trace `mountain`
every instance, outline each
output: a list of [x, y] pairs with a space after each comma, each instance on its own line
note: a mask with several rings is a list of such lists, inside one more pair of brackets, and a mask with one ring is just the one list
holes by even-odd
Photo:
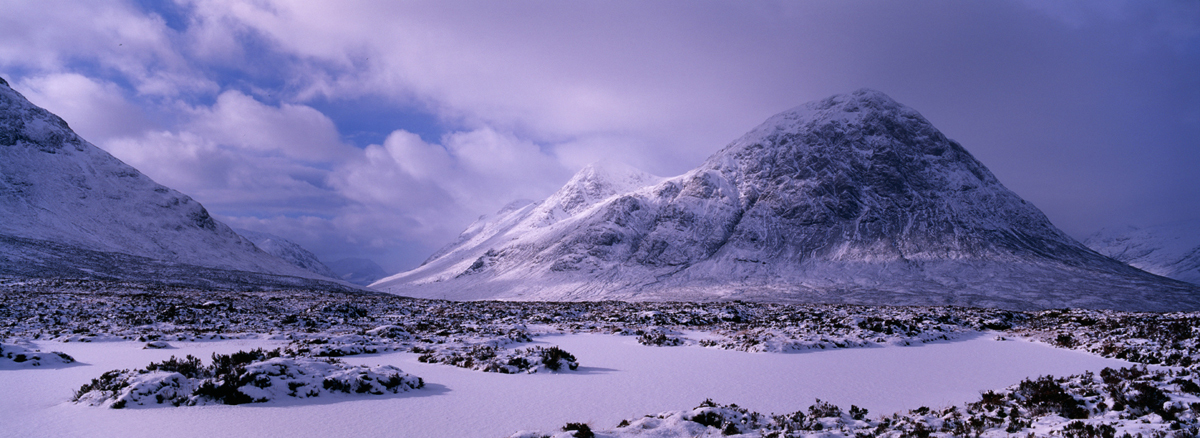
[[1200, 220], [1190, 220], [1144, 228], [1132, 227], [1102, 230], [1084, 239], [1084, 244], [1100, 253], [1121, 261], [1148, 272], [1195, 284], [1200, 285]]
[[148, 177], [76, 135], [62, 119], [34, 105], [0, 79], [0, 276], [23, 277], [90, 278], [152, 282], [201, 287], [239, 288], [252, 287], [330, 287], [343, 290], [343, 285], [313, 279], [315, 275], [267, 254], [212, 217], [202, 205], [182, 193], [156, 183]]
[[458, 240], [415, 269], [375, 282], [372, 288], [404, 295], [454, 299], [631, 300], [745, 300], [836, 303], [987, 306], [1020, 309], [1075, 307], [1167, 310], [1200, 308], [1200, 289], [1141, 271], [1092, 251], [1054, 227], [1038, 209], [1004, 187], [981, 163], [915, 111], [874, 90], [861, 90], [806, 104], [778, 114], [713, 155], [699, 167], [678, 177], [660, 179], [623, 167], [593, 166], [584, 169], [554, 195], [539, 203], [517, 203], [468, 227]]
[[350, 283], [364, 286], [372, 283], [388, 275], [380, 266], [371, 260], [360, 258], [345, 258], [329, 263], [329, 268], [335, 273], [335, 277]]
[[338, 276], [319, 260], [316, 255], [293, 241], [271, 234], [242, 229], [235, 229], [235, 232], [254, 243], [261, 250], [307, 271], [331, 278], [338, 278]]

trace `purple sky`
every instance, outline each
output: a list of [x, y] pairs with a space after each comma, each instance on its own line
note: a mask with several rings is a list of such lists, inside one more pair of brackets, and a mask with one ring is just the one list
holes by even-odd
[[665, 177], [680, 174], [773, 114], [803, 103], [867, 86], [920, 111], [948, 136], [959, 141], [1013, 190], [1042, 209], [1056, 225], [1078, 238], [1104, 227], [1156, 224], [1200, 217], [1200, 2], [1193, 0], [1151, 2], [1112, 0], [1048, 2], [870, 1], [774, 2], [655, 1], [434, 2], [352, 1], [325, 2], [241, 1], [5, 0], [0, 20], [0, 74], [29, 99], [63, 117], [83, 136], [158, 181], [193, 196], [229, 225], [281, 235], [303, 244], [325, 261], [354, 256], [371, 258], [392, 272], [413, 267], [478, 217], [518, 198], [542, 199], [589, 162], [613, 158]]

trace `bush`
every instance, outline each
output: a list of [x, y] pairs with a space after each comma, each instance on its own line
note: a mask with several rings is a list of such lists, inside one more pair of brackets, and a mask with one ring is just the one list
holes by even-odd
[[809, 417], [818, 418], [835, 417], [841, 417], [843, 413], [839, 407], [830, 403], [821, 401], [820, 399], [817, 399], [814, 405], [812, 405], [808, 408], [809, 412]]
[[585, 423], [569, 423], [562, 427], [562, 431], [574, 431], [573, 437], [577, 438], [594, 438], [595, 434], [591, 431], [590, 426]]
[[1084, 419], [1088, 417], [1088, 411], [1082, 407], [1080, 402], [1062, 388], [1058, 381], [1051, 376], [1044, 376], [1034, 380], [1024, 379], [1013, 393], [1020, 404], [1028, 409], [1034, 415], [1058, 414], [1064, 417], [1072, 419]]
[[83, 385], [74, 394], [72, 401], [79, 401], [83, 395], [89, 392], [96, 391], [113, 395], [130, 385], [124, 378], [130, 370], [111, 370], [103, 374], [98, 378], [92, 379], [90, 383]]
[[1063, 437], [1074, 438], [1115, 438], [1116, 434], [1116, 430], [1113, 426], [1106, 424], [1101, 424], [1096, 426], [1079, 421], [1073, 421], [1063, 428], [1061, 432]]
[[546, 348], [537, 347], [541, 357], [541, 363], [551, 370], [558, 371], [564, 363], [572, 370], [577, 369], [578, 365], [575, 358], [572, 354], [561, 349], [557, 346]]
[[855, 405], [851, 405], [849, 412], [850, 415], [853, 419], [861, 421], [865, 419], [868, 414], [868, 410], [864, 408], [860, 408]]
[[202, 374], [205, 370], [199, 358], [197, 358], [191, 355], [187, 355], [183, 360], [179, 360], [175, 356], [171, 356], [168, 360], [161, 362], [152, 362], [146, 368], [147, 371], [155, 371], [176, 372], [188, 378], [194, 378], [203, 377]]
[[1200, 395], [1200, 385], [1198, 385], [1193, 381], [1188, 379], [1176, 378], [1169, 383], [1178, 385], [1180, 391], [1190, 394], [1195, 395]]

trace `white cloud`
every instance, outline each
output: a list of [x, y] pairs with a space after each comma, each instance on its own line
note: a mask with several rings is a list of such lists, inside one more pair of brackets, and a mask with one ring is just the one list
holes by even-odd
[[[293, 74], [306, 77], [296, 97], [380, 94], [421, 105], [466, 128], [491, 128], [542, 143], [559, 143], [590, 138], [647, 137], [673, 158], [685, 157], [693, 164], [773, 112], [801, 102], [779, 96], [802, 94], [804, 89], [770, 90], [754, 76], [778, 70], [772, 58], [744, 58], [747, 37], [762, 31], [729, 26], [727, 12], [741, 19], [771, 19], [770, 11], [708, 5], [703, 7], [648, 11], [643, 3], [605, 3], [602, 8], [567, 4], [503, 4], [472, 2], [446, 7], [417, 3], [344, 2], [337, 4], [277, 2], [245, 3], [197, 2], [197, 14], [207, 22], [254, 30], [284, 51], [319, 68]], [[681, 171], [687, 167], [657, 163], [659, 172]], [[762, 98], [785, 103], [760, 107]], [[680, 26], [687, 19], [697, 23]]]
[[172, 41], [174, 34], [160, 17], [145, 14], [126, 2], [118, 0], [101, 0], [81, 2], [65, 0], [15, 0], [4, 2], [4, 13], [0, 15], [0, 63], [48, 73], [68, 71], [77, 63], [93, 64], [105, 74], [116, 73], [130, 81], [138, 93], [148, 95], [175, 96], [183, 93], [215, 90], [216, 84], [194, 71], [183, 56], [176, 50]]
[[213, 107], [205, 107], [194, 110], [185, 128], [210, 140], [227, 146], [258, 153], [269, 152], [308, 162], [337, 162], [352, 152], [352, 148], [339, 140], [337, 129], [329, 118], [311, 107], [284, 103], [278, 107], [268, 106], [238, 91], [226, 91], [220, 95]]
[[102, 142], [111, 138], [138, 134], [151, 125], [140, 107], [126, 100], [120, 87], [110, 82], [93, 79], [76, 73], [57, 73], [25, 78], [15, 85], [33, 103], [47, 109], [68, 121], [73, 130], [93, 142]]
[[474, 217], [497, 209], [514, 199], [546, 197], [570, 176], [570, 170], [560, 164], [556, 157], [541, 150], [536, 144], [488, 129], [448, 134], [439, 145], [426, 143], [414, 134], [403, 131], [393, 132], [382, 145], [372, 145], [366, 148], [359, 159], [348, 162], [332, 174], [331, 181], [341, 194], [375, 211], [390, 211], [407, 218], [414, 228], [400, 232], [411, 240], [424, 240], [429, 236], [442, 241], [454, 235]]
[[[6, 1], [0, 19], [0, 71], [33, 100], [62, 115], [85, 136], [159, 180], [196, 197], [229, 220], [291, 232], [333, 252], [409, 244], [408, 254], [427, 252], [452, 238], [466, 221], [518, 197], [538, 198], [557, 188], [575, 168], [603, 159], [615, 159], [664, 176], [681, 173], [774, 113], [800, 103], [865, 86], [877, 88], [918, 109], [1054, 218], [1108, 217], [1067, 194], [1063, 181], [1111, 195], [1130, 186], [1123, 205], [1148, 207], [1142, 193], [1164, 187], [1187, 187], [1162, 175], [1196, 175], [1170, 159], [1176, 169], [1156, 169], [1139, 182], [1114, 182], [1107, 169], [1129, 168], [1130, 156], [1171, 156], [1167, 149], [1189, 147], [1197, 129], [1164, 125], [1196, 110], [1195, 39], [1200, 33], [1200, 3], [1109, 0], [1026, 7], [1018, 3], [855, 3], [539, 2], [454, 1], [450, 2], [176, 0], [178, 23], [144, 11], [165, 5], [113, 0], [82, 1]], [[328, 107], [358, 99], [433, 114], [443, 126], [434, 129], [370, 122], [363, 136], [336, 130], [362, 128]], [[369, 138], [388, 132], [387, 140], [361, 150], [342, 143], [341, 135]], [[1159, 49], [1171, 37], [1185, 48], [1164, 56]], [[310, 239], [313, 228], [336, 237]], [[429, 131], [455, 131], [433, 141]], [[1109, 153], [1079, 152], [1090, 144]]]
[[111, 139], [97, 144], [122, 160], [138, 168], [158, 182], [189, 194], [215, 210], [253, 214], [291, 213], [326, 210], [344, 204], [345, 200], [327, 184], [330, 169], [361, 154], [359, 150], [341, 143], [331, 120], [310, 107], [291, 104], [269, 106], [234, 90], [222, 94], [212, 106], [186, 107], [180, 110], [184, 123], [165, 130], [150, 130], [134, 135]]

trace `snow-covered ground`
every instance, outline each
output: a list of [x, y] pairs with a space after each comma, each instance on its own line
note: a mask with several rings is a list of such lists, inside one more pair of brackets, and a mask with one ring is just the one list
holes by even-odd
[[538, 337], [534, 345], [557, 345], [575, 354], [582, 366], [575, 372], [523, 374], [489, 373], [417, 361], [417, 354], [404, 352], [343, 357], [348, 364], [393, 365], [426, 381], [426, 388], [393, 395], [329, 397], [234, 406], [157, 407], [114, 410], [69, 403], [75, 389], [108, 370], [145, 367], [149, 362], [190, 354], [206, 359], [214, 352], [225, 354], [256, 348], [277, 348], [285, 343], [258, 339], [170, 343], [174, 349], [144, 349], [140, 342], [35, 343], [43, 351], [62, 351], [79, 360], [71, 367], [0, 370], [0, 416], [4, 417], [1, 436], [412, 436], [501, 437], [526, 429], [556, 431], [569, 422], [587, 422], [595, 428], [613, 428], [622, 420], [670, 410], [688, 410], [708, 398], [720, 403], [733, 403], [761, 413], [788, 413], [802, 409], [819, 398], [847, 409], [852, 404], [869, 409], [871, 417], [924, 406], [938, 408], [977, 400], [982, 390], [1004, 388], [1024, 378], [1048, 374], [1062, 376], [1130, 363], [1024, 340], [997, 341], [995, 335], [983, 334], [922, 345], [820, 350], [789, 354], [752, 353], [691, 346], [667, 348], [639, 345], [634, 337], [594, 334], [570, 334]]

